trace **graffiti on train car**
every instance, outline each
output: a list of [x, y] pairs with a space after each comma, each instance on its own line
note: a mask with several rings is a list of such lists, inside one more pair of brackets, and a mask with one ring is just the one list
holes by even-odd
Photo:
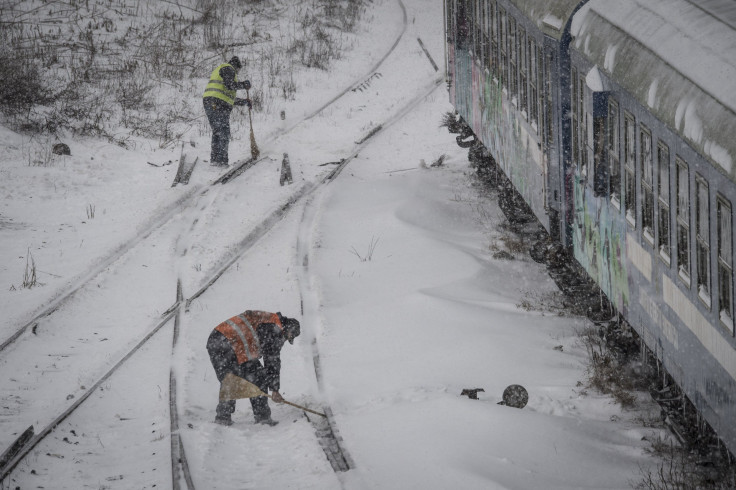
[[610, 212], [611, 208], [607, 202], [593, 196], [593, 192], [586, 192], [585, 180], [576, 174], [573, 187], [575, 216], [575, 222], [573, 236], [573, 247], [575, 258], [585, 269], [588, 274], [598, 283], [602, 290], [619, 311], [626, 313], [630, 299], [629, 276], [626, 267], [626, 225]]
[[508, 100], [498, 80], [474, 62], [469, 53], [462, 50], [455, 50], [452, 57], [455, 70], [456, 83], [454, 89], [456, 108], [465, 121], [469, 123], [477, 136], [492, 153], [501, 168], [540, 219], [546, 215], [546, 189], [548, 162], [537, 141], [537, 136], [531, 133], [534, 129], [521, 120], [515, 106]]

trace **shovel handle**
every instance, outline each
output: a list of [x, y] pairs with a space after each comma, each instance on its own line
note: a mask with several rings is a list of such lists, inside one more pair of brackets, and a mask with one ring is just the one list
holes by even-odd
[[[252, 131], [252, 120], [251, 109], [250, 105], [248, 110], [249, 112], [249, 120], [251, 128]], [[250, 100], [249, 93], [249, 89], [246, 89], [246, 98]], [[251, 103], [252, 105], [252, 100]]]
[[[318, 412], [297, 404], [290, 402], [286, 400], [283, 400], [282, 404], [283, 403], [290, 405], [308, 412], [317, 415], [321, 416], [326, 418], [327, 417], [324, 413]], [[272, 396], [271, 395], [267, 395], [269, 398], [273, 400]], [[274, 403], [278, 403], [280, 402], [276, 402]]]

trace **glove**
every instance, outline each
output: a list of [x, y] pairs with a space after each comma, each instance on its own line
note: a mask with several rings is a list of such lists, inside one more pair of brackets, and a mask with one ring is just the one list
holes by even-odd
[[272, 394], [271, 398], [274, 402], [278, 403], [282, 403], [285, 401], [284, 399], [278, 391], [273, 391]]
[[249, 80], [245, 80], [247, 81], [244, 81], [244, 87], [247, 91], [248, 90], [251, 88], [251, 84]]
[[250, 99], [237, 99], [234, 103], [235, 106], [248, 106], [249, 109], [252, 109], [252, 103]]

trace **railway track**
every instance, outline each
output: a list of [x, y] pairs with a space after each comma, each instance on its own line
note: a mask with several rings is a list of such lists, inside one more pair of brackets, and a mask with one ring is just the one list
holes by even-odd
[[[250, 232], [238, 242], [229, 256], [223, 258], [217, 267], [208, 272], [208, 276], [190, 297], [184, 298], [181, 277], [177, 277], [177, 294], [175, 302], [162, 313], [151, 315], [142, 323], [149, 325], [137, 337], [127, 342], [128, 347], [112, 351], [107, 357], [117, 356], [117, 360], [100, 364], [96, 369], [104, 373], [86, 388], [82, 386], [67, 399], [74, 400], [59, 410], [55, 403], [56, 416], [49, 416], [39, 412], [39, 419], [47, 420], [0, 469], [0, 481], [4, 481], [25, 457], [60, 424], [69, 417], [144, 345], [161, 330], [173, 321], [173, 345], [176, 349], [180, 317], [192, 302], [203, 294], [248, 250], [292, 209], [297, 202], [311, 201], [316, 190], [335, 179], [364, 146], [370, 143], [372, 138], [404, 115], [442, 82], [440, 77], [426, 85], [418, 97], [403, 105], [367, 134], [338, 165], [329, 171], [323, 170], [319, 178], [302, 184], [261, 220], [250, 228]], [[74, 299], [95, 283], [100, 287], [118, 267], [124, 268], [135, 262], [135, 249], [146, 245], [149, 237], [155, 241], [157, 233], [166, 225], [181, 229], [187, 220], [191, 221], [190, 230], [196, 226], [201, 214], [202, 204], [208, 194], [218, 194], [217, 184], [226, 184], [259, 162], [251, 160], [239, 161], [225, 174], [206, 186], [193, 188], [176, 202], [153, 217], [144, 232], [119, 247], [99, 265], [91, 270], [0, 345], [0, 356], [6, 356], [24, 333], [49, 324], [53, 315], [63, 316], [71, 309]], [[179, 436], [178, 408], [176, 403], [178, 381], [174, 369], [169, 372], [169, 402], [173, 488], [195, 488], [188, 466], [184, 444]], [[327, 456], [336, 471], [344, 471], [353, 466], [352, 459], [340, 448], [339, 435], [332, 418], [328, 417], [328, 425], [316, 428]], [[309, 120], [348, 94], [354, 92], [353, 87], [362, 82], [353, 83], [330, 101], [289, 128], [270, 135], [264, 147], [296, 130], [302, 122]], [[403, 13], [403, 29], [390, 49], [362, 80], [374, 72], [389, 57], [401, 40], [407, 27], [406, 9], [399, 0]], [[318, 348], [313, 344], [316, 378], [321, 383]], [[308, 242], [300, 242], [298, 248], [306, 260], [308, 255], [304, 250]], [[190, 247], [184, 246], [179, 256], [185, 256]], [[118, 264], [125, 258], [128, 264]], [[331, 410], [326, 406], [325, 411], [331, 415]]]
[[[149, 219], [142, 232], [132, 239], [118, 246], [95, 266], [82, 275], [49, 303], [41, 308], [31, 319], [21, 325], [10, 335], [0, 343], [0, 354], [27, 332], [67, 303], [83, 288], [134, 247], [150, 236], [156, 230], [169, 221], [184, 208], [192, 206], [194, 199], [205, 194], [216, 185], [228, 183], [268, 156], [264, 155], [257, 159], [249, 158], [237, 161], [225, 172], [204, 188], [194, 187], [178, 199], [161, 210]], [[373, 75], [393, 52], [405, 34], [407, 26], [406, 8], [401, 0], [397, 0], [403, 13], [403, 28], [387, 52], [363, 74], [328, 101], [285, 129], [277, 129], [266, 137], [265, 146], [267, 147], [324, 111]]]

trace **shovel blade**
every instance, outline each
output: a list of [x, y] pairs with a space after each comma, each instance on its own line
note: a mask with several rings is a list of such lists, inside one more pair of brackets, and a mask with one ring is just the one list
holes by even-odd
[[219, 396], [219, 401], [223, 401], [264, 396], [268, 396], [262, 390], [252, 383], [231, 373], [227, 373], [221, 384]]

